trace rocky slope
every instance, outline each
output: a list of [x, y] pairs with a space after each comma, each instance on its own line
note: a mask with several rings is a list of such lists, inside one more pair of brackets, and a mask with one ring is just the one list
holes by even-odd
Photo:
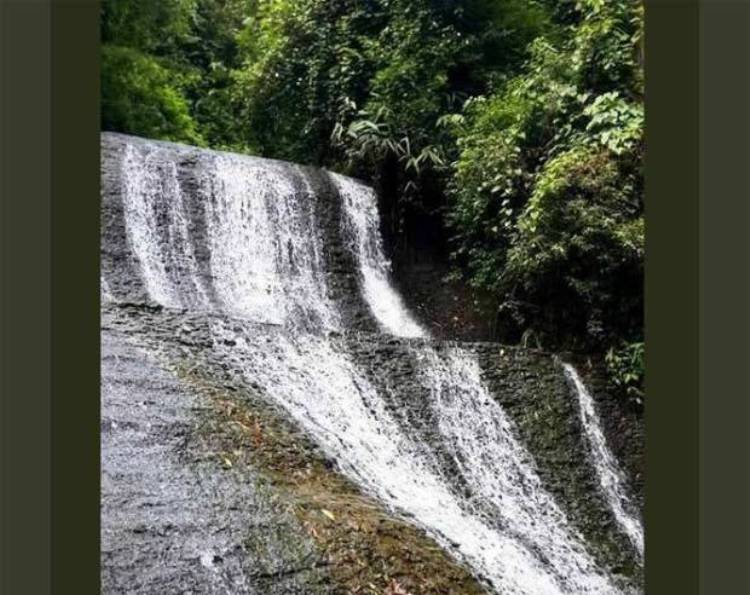
[[[601, 488], [572, 387], [555, 355], [489, 343], [460, 343], [433, 339], [412, 317], [390, 282], [380, 243], [374, 197], [355, 181], [298, 166], [115, 135], [102, 135], [103, 450], [103, 583], [107, 592], [346, 593], [615, 593], [641, 590], [642, 565]], [[630, 471], [639, 469], [642, 445], [619, 440], [616, 447]], [[629, 487], [639, 489], [641, 479], [630, 477]]]

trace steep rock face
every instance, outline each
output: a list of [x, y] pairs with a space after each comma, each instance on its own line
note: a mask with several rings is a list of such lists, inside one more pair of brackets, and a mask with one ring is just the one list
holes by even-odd
[[[458, 343], [430, 340], [392, 286], [379, 235], [375, 197], [369, 189], [348, 178], [295, 165], [107, 134], [103, 135], [102, 287], [105, 317], [124, 337], [159, 356], [181, 381], [210, 400], [206, 436], [220, 435], [225, 427], [239, 428], [239, 435], [225, 441], [226, 459], [248, 460], [248, 482], [260, 475], [289, 503], [328, 567], [328, 584], [313, 569], [305, 580], [333, 592], [349, 592], [371, 581], [381, 591], [405, 588], [414, 593], [472, 593], [485, 588], [508, 593], [613, 593], [639, 589], [643, 574], [638, 553], [624, 534], [599, 483], [596, 465], [578, 414], [575, 393], [555, 356], [487, 343]], [[344, 537], [340, 522], [356, 528]], [[346, 573], [353, 563], [360, 571]]]
[[[330, 175], [322, 171], [277, 161], [208, 151], [184, 145], [147, 140], [114, 133], [104, 133], [102, 144], [102, 269], [107, 291], [113, 300], [126, 303], [166, 304], [170, 306], [232, 313], [231, 290], [222, 298], [218, 296], [216, 263], [223, 256], [211, 252], [219, 241], [227, 241], [232, 230], [217, 229], [222, 197], [229, 185], [243, 174], [260, 177], [265, 173], [268, 179], [260, 179], [256, 204], [242, 204], [240, 210], [244, 215], [263, 214], [266, 220], [240, 231], [245, 236], [238, 239], [251, 243], [258, 240], [252, 236], [262, 225], [287, 227], [284, 231], [290, 234], [304, 226], [310, 245], [317, 249], [321, 269], [313, 272], [325, 277], [327, 296], [313, 296], [334, 302], [344, 328], [373, 331], [379, 328], [361, 297], [360, 282], [354, 255], [348, 247], [353, 241], [351, 229], [342, 225], [342, 198]], [[269, 238], [270, 249], [280, 252], [294, 249], [291, 245], [295, 238]], [[293, 196], [283, 208], [272, 209], [280, 193]], [[272, 271], [235, 268], [233, 272], [269, 276]], [[272, 297], [305, 287], [277, 287]], [[262, 305], [274, 310], [283, 304], [270, 299]], [[234, 188], [233, 198], [241, 194], [245, 188]], [[289, 270], [297, 264], [290, 261]], [[251, 309], [246, 314], [257, 314]]]
[[210, 327], [218, 316], [134, 305], [107, 305], [102, 308], [103, 388], [102, 580], [104, 593], [321, 593], [334, 594], [395, 592], [401, 587], [411, 593], [466, 595], [485, 593], [485, 587], [419, 528], [400, 518], [347, 479], [328, 454], [253, 382], [244, 381], [241, 372], [214, 347]]
[[109, 326], [106, 320], [102, 335], [102, 586], [104, 593], [323, 593], [328, 582], [324, 564], [311, 539], [299, 522], [274, 500], [273, 494], [261, 485], [257, 474], [238, 466], [222, 468], [216, 435], [208, 436], [199, 433], [195, 412], [211, 408], [209, 401], [183, 384]]

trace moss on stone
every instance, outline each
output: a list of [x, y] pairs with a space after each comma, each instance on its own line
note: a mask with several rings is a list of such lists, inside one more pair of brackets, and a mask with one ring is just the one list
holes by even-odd
[[563, 374], [561, 364], [553, 355], [544, 352], [486, 343], [473, 345], [482, 366], [484, 380], [495, 397], [512, 419], [521, 440], [533, 457], [543, 482], [563, 508], [572, 524], [583, 536], [589, 549], [601, 565], [620, 577], [623, 583], [634, 585], [643, 584], [643, 569], [627, 537], [619, 530], [612, 512], [603, 497], [579, 416], [577, 401]]
[[334, 593], [392, 594], [403, 593], [434, 595], [472, 595], [486, 592], [486, 588], [473, 577], [468, 569], [454, 560], [435, 542], [420, 529], [395, 517], [336, 470], [334, 464], [287, 420], [283, 419], [255, 393], [220, 383], [198, 366], [182, 365], [177, 373], [183, 381], [211, 398], [214, 408], [203, 415], [200, 431], [210, 433], [221, 441], [215, 464], [220, 467], [248, 465], [262, 474], [318, 545], [332, 581], [324, 590]]

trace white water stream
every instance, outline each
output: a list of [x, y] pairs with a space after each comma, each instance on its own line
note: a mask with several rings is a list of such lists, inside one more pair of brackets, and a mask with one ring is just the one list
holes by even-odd
[[[410, 347], [421, 385], [426, 388], [436, 420], [436, 434], [453, 458], [470, 492], [457, 491], [454, 477], [446, 477], [431, 450], [394, 419], [384, 397], [356, 364], [355, 358], [330, 337], [328, 331], [343, 331], [339, 306], [331, 297], [324, 259], [325, 224], [316, 220], [314, 192], [301, 170], [287, 164], [203, 151], [197, 187], [204, 205], [209, 277], [202, 275], [190, 237], [195, 227], [181, 191], [177, 167], [156, 148], [127, 149], [122, 165], [124, 210], [127, 239], [151, 299], [163, 306], [219, 310], [228, 316], [271, 325], [248, 332], [226, 317], [212, 322], [216, 349], [288, 412], [336, 460], [344, 472], [390, 508], [419, 524], [501, 593], [537, 595], [552, 594], [605, 594], [622, 592], [588, 554], [583, 541], [539, 479], [530, 456], [515, 436], [513, 424], [485, 387], [475, 357], [459, 347], [437, 350], [424, 340], [414, 341]], [[403, 337], [427, 337], [427, 332], [413, 319], [389, 280], [389, 267], [383, 254], [376, 200], [372, 190], [350, 179], [331, 174], [343, 205], [340, 226], [358, 263], [362, 297], [384, 332]], [[589, 433], [594, 457], [602, 460], [603, 487], [618, 497], [620, 483], [595, 430]], [[630, 525], [623, 525], [636, 544], [643, 535]], [[587, 412], [588, 427], [599, 422]], [[209, 299], [209, 284], [216, 301]], [[103, 288], [113, 282], [103, 278]]]
[[294, 330], [339, 328], [338, 314], [328, 296], [319, 246], [321, 241], [314, 214], [314, 197], [310, 186], [301, 173], [279, 163], [222, 154], [216, 158], [201, 179], [206, 201], [211, 270], [215, 288], [225, 312], [257, 321], [282, 325]]
[[401, 296], [396, 292], [389, 279], [390, 263], [385, 259], [380, 232], [380, 221], [375, 193], [372, 189], [344, 176], [331, 174], [340, 193], [344, 212], [344, 226], [353, 238], [352, 248], [357, 256], [363, 283], [363, 293], [368, 306], [383, 329], [387, 332], [403, 337], [427, 337], [427, 332], [413, 318], [405, 307]]
[[567, 376], [574, 385], [578, 399], [580, 418], [591, 450], [592, 458], [604, 494], [617, 522], [628, 537], [641, 558], [644, 554], [644, 533], [642, 523], [628, 494], [625, 477], [616, 459], [609, 448], [595, 406], [594, 400], [574, 367], [567, 363], [562, 365]]

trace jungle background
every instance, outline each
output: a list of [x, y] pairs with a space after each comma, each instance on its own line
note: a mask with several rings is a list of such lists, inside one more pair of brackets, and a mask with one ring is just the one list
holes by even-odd
[[316, 165], [358, 177], [378, 188], [385, 235], [397, 282], [420, 315], [446, 334], [590, 354], [603, 360], [612, 388], [639, 408], [643, 403], [643, 277], [644, 243], [643, 160], [644, 152], [643, 7], [640, 0], [198, 0], [104, 0], [102, 8], [102, 129]]

